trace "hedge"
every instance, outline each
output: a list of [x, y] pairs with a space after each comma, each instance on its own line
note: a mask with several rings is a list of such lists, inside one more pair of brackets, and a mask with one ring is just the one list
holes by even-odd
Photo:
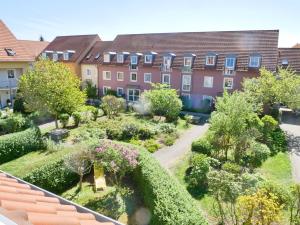
[[196, 204], [194, 200], [181, 184], [180, 184], [163, 169], [159, 164], [157, 160], [152, 157], [150, 153], [141, 148], [139, 158], [139, 165], [135, 172], [134, 177], [141, 192], [146, 206], [150, 209], [152, 215], [150, 225], [199, 225], [208, 224], [202, 215], [200, 209]]
[[50, 162], [47, 164], [34, 170], [33, 171], [22, 178], [26, 181], [39, 187], [47, 190], [54, 193], [59, 194], [73, 186], [79, 181], [79, 176], [75, 173], [74, 173], [67, 169], [64, 165], [64, 158], [53, 162]]
[[7, 162], [22, 156], [23, 155], [29, 152], [37, 150], [43, 147], [43, 146], [40, 129], [35, 127], [19, 132], [0, 136], [0, 164]]

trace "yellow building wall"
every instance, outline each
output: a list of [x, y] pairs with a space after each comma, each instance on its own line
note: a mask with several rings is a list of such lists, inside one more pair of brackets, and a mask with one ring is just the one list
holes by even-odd
[[80, 65], [76, 64], [78, 63], [70, 62], [63, 62], [69, 69], [81, 79], [81, 70]]

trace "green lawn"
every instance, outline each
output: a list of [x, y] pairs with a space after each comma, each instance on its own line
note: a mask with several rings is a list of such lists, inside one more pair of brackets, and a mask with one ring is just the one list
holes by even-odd
[[292, 171], [291, 162], [288, 153], [283, 153], [281, 152], [276, 155], [267, 159], [257, 171], [258, 172], [262, 174], [266, 179], [285, 185], [288, 185], [292, 183]]
[[53, 161], [62, 157], [72, 151], [72, 149], [70, 148], [66, 148], [59, 150], [50, 152], [45, 150], [35, 151], [36, 152], [31, 152], [21, 157], [6, 163], [0, 165], [0, 170], [4, 171], [13, 175], [21, 178], [32, 171], [33, 170], [45, 164], [50, 161]]

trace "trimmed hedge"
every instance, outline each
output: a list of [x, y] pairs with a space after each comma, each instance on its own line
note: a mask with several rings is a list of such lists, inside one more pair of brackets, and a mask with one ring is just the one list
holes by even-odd
[[39, 128], [35, 127], [19, 132], [0, 136], [0, 164], [7, 162], [22, 156], [23, 155], [29, 152], [37, 150], [43, 147], [43, 144], [40, 131]]
[[199, 225], [208, 224], [202, 215], [200, 210], [190, 195], [181, 184], [180, 184], [163, 169], [159, 164], [157, 160], [152, 157], [150, 153], [141, 148], [139, 158], [139, 166], [136, 170], [134, 176], [143, 197], [145, 205], [149, 208], [152, 213], [150, 225]]
[[34, 170], [30, 173], [28, 174], [24, 177], [22, 179], [41, 188], [45, 189], [49, 191], [57, 194], [61, 193], [76, 184], [79, 180], [79, 176], [75, 173], [74, 173], [67, 169], [64, 165], [64, 161], [65, 160], [61, 159], [60, 160], [54, 161]]

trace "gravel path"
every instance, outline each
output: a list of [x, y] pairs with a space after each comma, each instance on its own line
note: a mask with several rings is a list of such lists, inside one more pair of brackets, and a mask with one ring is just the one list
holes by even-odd
[[289, 147], [291, 154], [292, 169], [294, 181], [297, 183], [300, 183], [300, 125], [286, 124], [281, 124], [280, 127], [289, 134]]
[[176, 141], [172, 146], [165, 147], [159, 150], [153, 154], [154, 156], [160, 163], [164, 168], [169, 169], [176, 164], [176, 162], [182, 158], [190, 149], [192, 142], [197, 139], [201, 137], [207, 130], [209, 125], [207, 123], [203, 125], [194, 125], [183, 133]]

